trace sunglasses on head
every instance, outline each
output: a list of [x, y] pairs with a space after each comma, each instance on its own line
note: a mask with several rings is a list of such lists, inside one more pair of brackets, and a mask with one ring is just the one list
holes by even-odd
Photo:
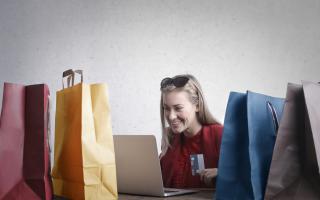
[[171, 78], [167, 77], [162, 80], [160, 86], [161, 84], [161, 89], [162, 89], [170, 85], [173, 85], [178, 88], [181, 87], [185, 86], [186, 84], [189, 80], [189, 78], [184, 76], [179, 76], [175, 78]]

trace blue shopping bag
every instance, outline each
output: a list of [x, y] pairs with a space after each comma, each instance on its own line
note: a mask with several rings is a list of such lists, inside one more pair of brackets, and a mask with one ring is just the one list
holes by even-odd
[[218, 173], [216, 189], [216, 200], [222, 200], [241, 199], [239, 200], [253, 199], [258, 200], [263, 199], [270, 165], [278, 127], [282, 115], [282, 111], [284, 103], [283, 99], [268, 96], [248, 91], [247, 93], [243, 93], [231, 92], [229, 98], [225, 117], [224, 126], [218, 169]]

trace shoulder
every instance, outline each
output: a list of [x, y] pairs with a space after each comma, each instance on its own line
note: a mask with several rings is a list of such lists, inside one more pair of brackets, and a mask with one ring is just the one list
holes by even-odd
[[216, 134], [221, 135], [223, 131], [223, 125], [216, 123], [215, 124], [211, 124], [205, 125], [203, 127], [204, 132], [207, 133], [212, 134]]

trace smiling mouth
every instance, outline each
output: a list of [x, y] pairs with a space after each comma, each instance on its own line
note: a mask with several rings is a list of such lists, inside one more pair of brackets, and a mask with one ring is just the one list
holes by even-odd
[[172, 125], [170, 126], [174, 127], [178, 127], [180, 124], [180, 122], [175, 122], [170, 124]]

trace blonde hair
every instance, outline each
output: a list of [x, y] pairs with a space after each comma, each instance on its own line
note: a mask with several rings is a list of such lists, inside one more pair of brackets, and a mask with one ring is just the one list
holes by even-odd
[[161, 153], [160, 157], [162, 157], [170, 146], [172, 141], [173, 135], [174, 134], [169, 127], [166, 127], [165, 120], [165, 116], [163, 102], [163, 94], [169, 93], [173, 91], [185, 91], [189, 95], [189, 99], [191, 103], [197, 106], [199, 110], [197, 113], [197, 118], [200, 124], [202, 125], [217, 124], [221, 124], [210, 112], [204, 97], [203, 92], [199, 83], [196, 78], [192, 75], [188, 74], [178, 75], [173, 77], [172, 79], [179, 77], [186, 77], [190, 80], [182, 87], [177, 87], [172, 84], [168, 85], [163, 88], [161, 88], [160, 111], [162, 134]]

